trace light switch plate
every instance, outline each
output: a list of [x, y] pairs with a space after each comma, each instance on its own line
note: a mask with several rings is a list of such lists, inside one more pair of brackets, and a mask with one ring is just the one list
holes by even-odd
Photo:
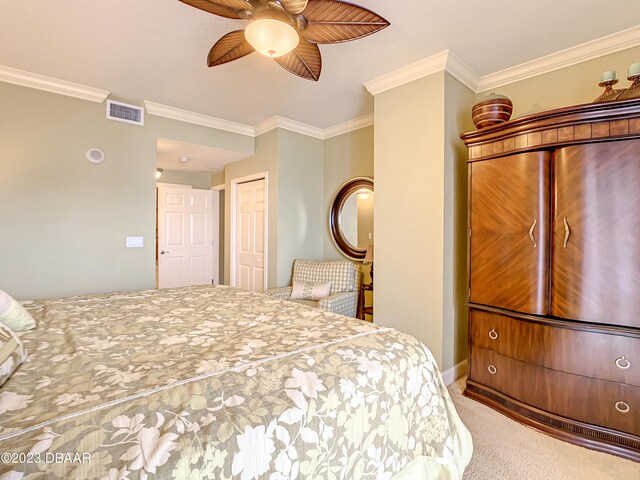
[[144, 245], [143, 237], [126, 237], [126, 247], [129, 248], [142, 248]]

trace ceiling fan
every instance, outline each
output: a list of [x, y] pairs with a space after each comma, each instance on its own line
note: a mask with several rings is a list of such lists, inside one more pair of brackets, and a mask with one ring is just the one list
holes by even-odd
[[244, 30], [237, 30], [223, 36], [210, 50], [207, 61], [210, 68], [244, 57], [255, 50], [264, 55], [274, 58], [277, 63], [292, 73], [306, 79], [317, 81], [320, 76], [322, 65], [321, 55], [317, 44], [340, 43], [364, 37], [387, 27], [389, 23], [385, 19], [365, 8], [339, 0], [180, 0], [181, 2], [212, 14], [228, 18], [246, 20], [250, 22]]

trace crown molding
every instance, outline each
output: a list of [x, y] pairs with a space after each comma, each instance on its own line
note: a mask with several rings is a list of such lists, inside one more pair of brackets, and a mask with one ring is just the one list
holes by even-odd
[[448, 55], [445, 67], [444, 67], [447, 72], [471, 90], [477, 93], [477, 88], [481, 78], [472, 68], [452, 51], [448, 51]]
[[181, 121], [189, 123], [248, 136], [254, 136], [254, 130], [251, 126], [223, 119], [181, 109], [145, 100], [144, 104], [149, 114], [162, 117]]
[[482, 77], [477, 87], [477, 93], [533, 77], [560, 69], [640, 45], [640, 25], [604, 37], [562, 50], [552, 54], [509, 68]]
[[364, 83], [365, 88], [373, 95], [375, 95], [441, 71], [445, 69], [450, 51], [446, 50], [386, 74]]
[[284, 117], [278, 116], [273, 116], [261, 122], [254, 127], [254, 136], [260, 135], [276, 128], [280, 128], [319, 139], [324, 139], [324, 129], [319, 128]]
[[109, 96], [110, 92], [108, 91], [82, 85], [71, 82], [8, 67], [0, 65], [0, 81], [26, 87], [86, 100], [98, 103], [102, 103]]
[[[255, 126], [248, 125], [181, 109], [149, 101], [144, 101], [144, 106], [149, 114], [234, 133], [254, 137], [276, 128], [280, 128], [320, 139], [328, 138], [371, 125], [373, 121], [373, 115], [362, 117], [325, 129], [319, 128], [284, 117], [278, 116], [271, 117]], [[0, 65], [0, 82], [4, 82], [99, 103], [105, 102], [111, 92], [95, 88]]]
[[277, 116], [271, 117], [256, 125], [254, 129], [254, 136], [261, 135], [276, 128], [280, 128], [322, 140], [330, 138], [359, 129], [373, 125], [374, 118], [373, 114], [368, 114], [328, 128], [323, 129], [289, 119], [285, 117]]
[[278, 119], [283, 117], [274, 116], [266, 119], [259, 123], [255, 125], [254, 130], [254, 136], [258, 136], [268, 132], [274, 129], [279, 128]]
[[372, 113], [367, 115], [355, 118], [355, 119], [324, 129], [323, 134], [323, 139], [327, 139], [353, 131], [370, 126], [374, 124], [374, 115]]
[[480, 81], [480, 76], [465, 62], [453, 52], [449, 50], [446, 50], [367, 82], [364, 85], [371, 94], [375, 95], [441, 71], [446, 71], [470, 89], [475, 92]]
[[452, 51], [444, 51], [376, 78], [363, 84], [373, 96], [374, 95], [444, 70], [476, 93], [481, 92], [537, 76], [640, 45], [640, 25], [607, 36], [572, 47], [490, 74], [481, 77]]

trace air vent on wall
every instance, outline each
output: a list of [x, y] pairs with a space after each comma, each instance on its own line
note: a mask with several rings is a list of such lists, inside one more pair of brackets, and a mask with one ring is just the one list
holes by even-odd
[[144, 125], [144, 109], [141, 107], [111, 100], [107, 100], [106, 115], [108, 119], [139, 125]]

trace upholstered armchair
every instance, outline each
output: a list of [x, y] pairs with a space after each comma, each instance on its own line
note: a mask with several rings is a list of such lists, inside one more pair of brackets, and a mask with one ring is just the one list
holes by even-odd
[[348, 316], [355, 317], [357, 308], [361, 272], [359, 266], [350, 261], [318, 261], [298, 259], [294, 261], [292, 283], [300, 282], [305, 283], [319, 283], [330, 282], [330, 290], [328, 295], [318, 300], [304, 299], [290, 299], [293, 290], [292, 286], [267, 290], [265, 294], [278, 298], [305, 304]]

